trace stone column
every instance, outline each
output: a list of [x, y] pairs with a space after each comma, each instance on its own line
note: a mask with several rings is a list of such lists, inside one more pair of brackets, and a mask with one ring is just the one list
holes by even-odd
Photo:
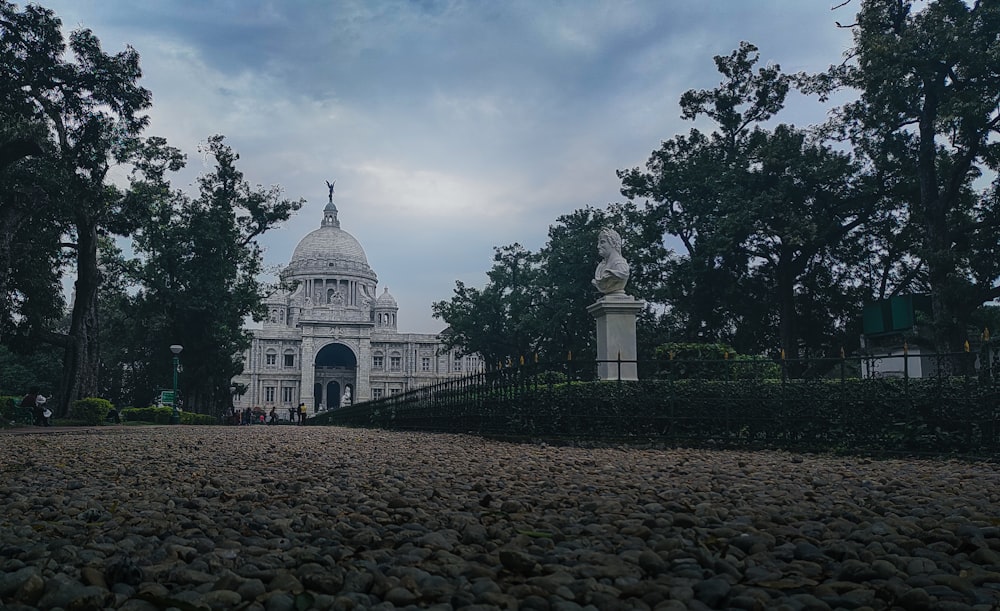
[[352, 399], [352, 403], [356, 403], [370, 400], [371, 396], [371, 389], [370, 385], [372, 352], [370, 336], [367, 336], [370, 332], [372, 326], [368, 325], [358, 332], [362, 334], [359, 338], [358, 353], [358, 361]]
[[308, 414], [315, 413], [314, 400], [315, 364], [314, 339], [311, 337], [304, 337], [302, 343], [302, 355], [300, 360], [301, 370], [301, 379], [300, 402], [305, 403]]
[[[645, 307], [645, 302], [624, 294], [608, 294], [587, 308], [588, 312], [596, 318], [597, 334], [598, 377], [602, 380], [637, 380], [636, 315]], [[624, 361], [633, 361], [620, 363], [620, 372], [618, 358]]]

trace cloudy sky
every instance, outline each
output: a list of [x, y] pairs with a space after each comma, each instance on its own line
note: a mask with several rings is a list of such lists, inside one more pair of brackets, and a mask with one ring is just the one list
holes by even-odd
[[[534, 251], [544, 244], [548, 227], [559, 216], [589, 205], [599, 207], [621, 200], [616, 170], [642, 165], [660, 142], [693, 127], [680, 118], [678, 99], [686, 89], [712, 88], [720, 81], [711, 57], [730, 54], [743, 39], [759, 46], [762, 63], [778, 63], [785, 72], [818, 71], [842, 60], [851, 33], [834, 25], [853, 21], [853, 6], [832, 10], [841, 0], [415, 0], [411, 1], [347, 0], [42, 0], [69, 28], [90, 27], [110, 53], [131, 44], [142, 56], [143, 84], [154, 93], [149, 135], [160, 135], [189, 155], [189, 168], [173, 184], [193, 193], [194, 178], [208, 169], [196, 148], [212, 134], [223, 134], [240, 156], [240, 167], [251, 184], [281, 185], [287, 197], [309, 202], [295, 217], [263, 238], [268, 266], [285, 265], [301, 237], [319, 226], [327, 195], [325, 180], [337, 180], [335, 198], [342, 227], [360, 240], [380, 281], [398, 300], [400, 331], [437, 332], [445, 325], [431, 316], [431, 302], [450, 298], [456, 280], [483, 287], [494, 247], [518, 242]], [[782, 121], [803, 125], [823, 120], [825, 109], [808, 100], [793, 97]]]

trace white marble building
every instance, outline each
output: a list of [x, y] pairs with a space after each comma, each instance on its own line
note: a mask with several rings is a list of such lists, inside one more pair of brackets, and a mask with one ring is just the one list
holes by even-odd
[[244, 355], [244, 372], [232, 381], [246, 386], [246, 393], [234, 399], [235, 408], [260, 407], [269, 412], [272, 407], [285, 419], [291, 409], [304, 402], [310, 415], [320, 410], [340, 407], [347, 389], [352, 402], [376, 399], [474, 372], [481, 368], [478, 357], [445, 350], [437, 334], [405, 333], [397, 331], [398, 304], [387, 289], [377, 294], [377, 276], [368, 263], [366, 253], [356, 238], [341, 228], [331, 191], [330, 201], [324, 209], [320, 227], [303, 237], [281, 275], [284, 285], [293, 287], [290, 292], [276, 292], [266, 300], [269, 316], [260, 329], [254, 329], [252, 346]]

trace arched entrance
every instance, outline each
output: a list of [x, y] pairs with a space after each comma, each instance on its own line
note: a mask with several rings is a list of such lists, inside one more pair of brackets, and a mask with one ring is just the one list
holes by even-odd
[[338, 343], [332, 343], [323, 347], [317, 354], [315, 360], [314, 409], [318, 411], [322, 409], [335, 409], [340, 406], [342, 389], [347, 385], [355, 387], [357, 368], [357, 358], [355, 354], [348, 346]]

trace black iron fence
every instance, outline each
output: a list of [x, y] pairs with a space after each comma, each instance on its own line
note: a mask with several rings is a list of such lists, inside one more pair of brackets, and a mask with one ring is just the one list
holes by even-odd
[[[514, 439], [557, 439], [750, 447], [801, 447], [886, 451], [953, 451], [994, 453], [1000, 449], [1000, 350], [987, 346], [976, 352], [855, 356], [828, 359], [734, 358], [709, 360], [605, 361], [612, 380], [598, 380], [596, 361], [537, 362], [533, 359], [376, 400], [326, 412], [310, 419], [310, 423], [474, 434]], [[626, 380], [621, 372], [637, 372], [636, 380]]]

